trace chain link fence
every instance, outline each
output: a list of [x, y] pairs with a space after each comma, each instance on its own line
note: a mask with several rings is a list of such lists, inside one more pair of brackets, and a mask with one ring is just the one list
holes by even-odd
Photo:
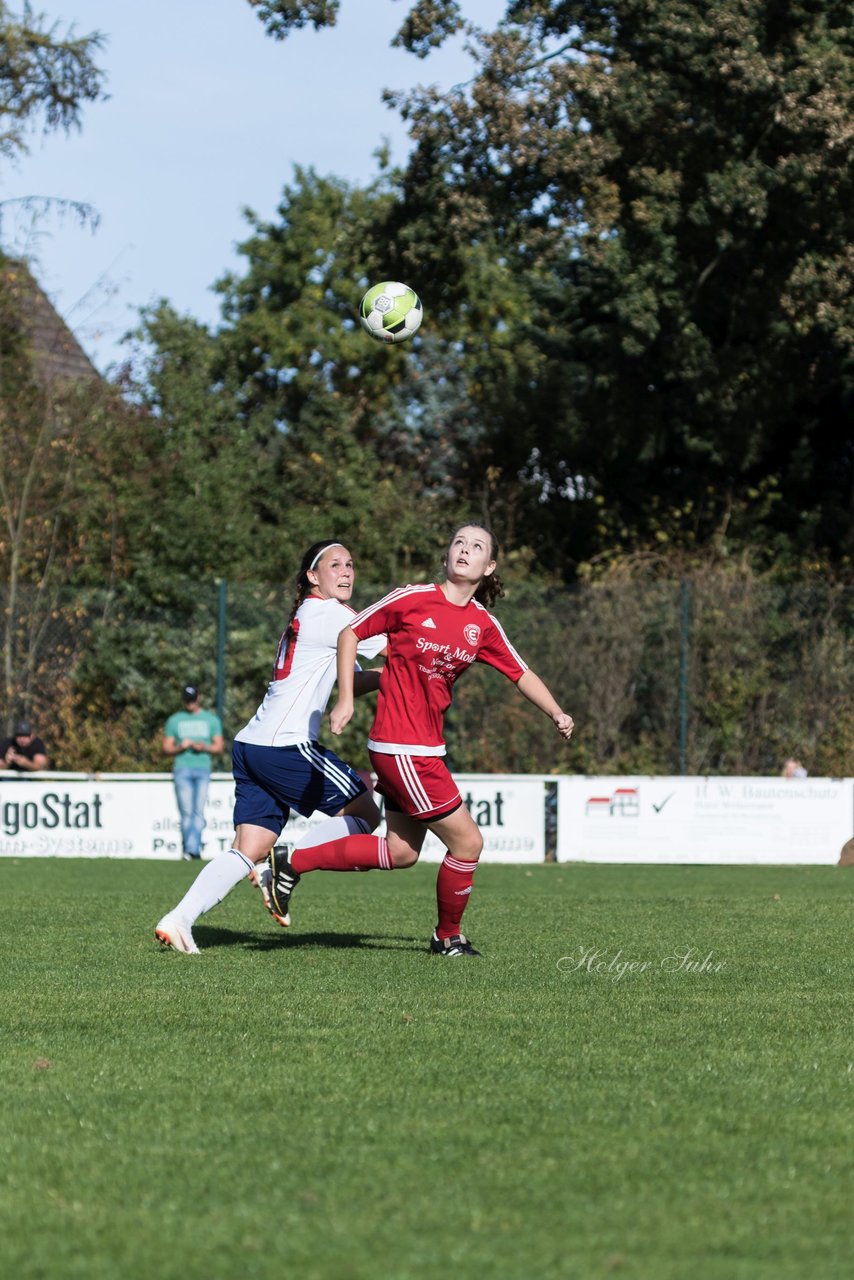
[[[461, 771], [710, 774], [776, 774], [787, 755], [797, 755], [814, 775], [847, 775], [854, 755], [854, 589], [820, 579], [781, 584], [734, 572], [706, 573], [680, 582], [606, 583], [549, 592], [535, 585], [513, 584], [494, 610], [514, 644], [577, 722], [573, 743], [566, 747], [540, 715], [499, 674], [476, 665], [458, 685], [446, 725], [450, 763]], [[205, 706], [220, 710], [229, 740], [253, 712], [263, 694], [280, 634], [291, 611], [291, 588], [196, 581], [141, 605], [131, 590], [20, 592], [13, 602], [1, 594], [5, 731], [24, 714], [47, 744], [52, 767], [73, 770], [144, 770], [164, 767], [159, 740], [166, 717], [179, 707], [181, 686], [191, 681], [201, 689]], [[365, 698], [337, 748], [358, 767], [366, 766], [365, 743], [374, 700]], [[355, 605], [368, 603], [389, 588], [359, 584]]]

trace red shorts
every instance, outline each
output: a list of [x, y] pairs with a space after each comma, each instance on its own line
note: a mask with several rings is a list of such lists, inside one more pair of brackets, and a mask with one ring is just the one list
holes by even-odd
[[384, 754], [370, 750], [369, 756], [378, 780], [376, 790], [384, 797], [386, 810], [399, 811], [420, 821], [429, 821], [447, 816], [462, 805], [462, 797], [442, 757], [430, 756]]

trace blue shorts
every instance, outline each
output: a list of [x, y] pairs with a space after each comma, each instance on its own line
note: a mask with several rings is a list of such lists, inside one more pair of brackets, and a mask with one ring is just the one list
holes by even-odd
[[285, 747], [275, 747], [234, 741], [232, 745], [233, 774], [235, 783], [234, 825], [249, 824], [269, 829], [278, 837], [286, 823], [292, 809], [306, 817], [317, 811], [329, 815], [336, 813], [368, 789], [357, 773], [331, 751], [316, 742], [307, 742]]

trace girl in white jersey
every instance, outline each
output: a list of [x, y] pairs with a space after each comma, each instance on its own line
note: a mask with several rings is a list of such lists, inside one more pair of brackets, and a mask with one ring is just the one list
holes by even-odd
[[[401, 587], [354, 617], [338, 638], [339, 699], [329, 718], [333, 733], [340, 734], [352, 716], [355, 690], [352, 672], [357, 647], [371, 636], [387, 635], [388, 651], [380, 681], [376, 715], [367, 746], [386, 808], [388, 869], [411, 866], [417, 861], [427, 828], [435, 832], [448, 848], [437, 877], [438, 921], [430, 942], [431, 953], [447, 957], [480, 955], [459, 930], [484, 840], [444, 762], [443, 719], [452, 697], [453, 684], [475, 660], [493, 666], [514, 681], [522, 694], [551, 719], [562, 738], [569, 739], [574, 725], [539, 677], [527, 667], [487, 608], [504, 592], [496, 573], [497, 543], [491, 531], [476, 523], [457, 528], [446, 553], [444, 582]], [[273, 878], [270, 890], [275, 912], [287, 913], [291, 892], [303, 873], [313, 870], [346, 870], [369, 861], [378, 838], [368, 835], [332, 840], [325, 844], [272, 856]]]
[[[254, 868], [265, 863], [292, 810], [306, 816], [316, 811], [335, 816], [308, 832], [299, 846], [374, 831], [381, 814], [358, 773], [318, 742], [319, 728], [336, 676], [336, 646], [339, 633], [356, 615], [348, 604], [354, 585], [354, 565], [348, 550], [341, 542], [327, 541], [315, 544], [306, 552], [297, 579], [297, 590], [290, 618], [279, 642], [270, 685], [252, 720], [235, 736], [232, 752], [235, 787], [234, 821], [236, 830], [232, 848], [206, 864], [182, 900], [156, 926], [155, 935], [163, 945], [185, 953], [198, 953], [191, 928], [197, 918], [221, 901], [247, 873], [265, 890], [265, 904], [270, 905], [264, 882]], [[379, 671], [360, 672], [353, 659], [357, 694], [377, 690]], [[385, 637], [378, 636], [359, 644], [359, 652], [373, 658], [385, 648]], [[382, 840], [377, 866], [389, 858]], [[290, 924], [287, 913], [273, 913], [281, 925]]]

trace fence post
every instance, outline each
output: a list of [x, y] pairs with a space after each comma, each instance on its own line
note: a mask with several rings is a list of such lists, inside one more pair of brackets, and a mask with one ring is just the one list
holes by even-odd
[[226, 616], [227, 594], [227, 580], [219, 579], [218, 584], [218, 619], [217, 652], [216, 705], [218, 718], [224, 725], [225, 671]]
[[679, 772], [683, 777], [687, 771], [687, 741], [689, 704], [688, 677], [690, 631], [690, 583], [684, 579], [680, 582], [680, 627], [678, 703], [679, 709]]

